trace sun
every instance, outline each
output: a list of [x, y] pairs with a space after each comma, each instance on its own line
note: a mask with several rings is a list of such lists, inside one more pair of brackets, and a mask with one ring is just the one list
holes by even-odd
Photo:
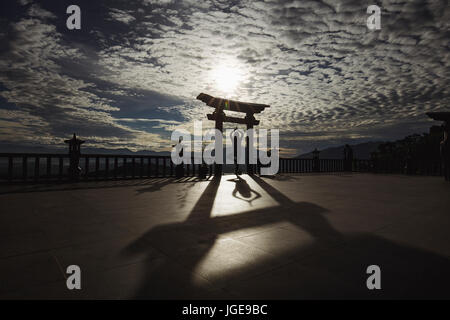
[[228, 63], [226, 64], [222, 64], [213, 69], [212, 74], [213, 79], [215, 83], [215, 87], [219, 90], [226, 94], [231, 95], [229, 94], [234, 94], [236, 90], [244, 78], [243, 73], [241, 69], [235, 65]]

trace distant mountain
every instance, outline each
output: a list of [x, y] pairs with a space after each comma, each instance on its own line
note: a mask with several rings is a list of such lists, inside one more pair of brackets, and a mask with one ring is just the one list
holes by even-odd
[[111, 154], [118, 155], [116, 154], [123, 155], [153, 155], [170, 156], [170, 152], [159, 152], [147, 150], [142, 150], [134, 152], [126, 148], [116, 149], [93, 148], [92, 148], [82, 148], [81, 151], [85, 154]]
[[[378, 146], [384, 142], [378, 141], [376, 142], [369, 142], [352, 145], [349, 145], [352, 147], [355, 160], [356, 159], [370, 159], [370, 153], [377, 150]], [[322, 150], [318, 150], [320, 151], [319, 157], [323, 159], [343, 159], [344, 145], [337, 147], [333, 147]], [[312, 152], [301, 154], [295, 158], [312, 158]]]
[[67, 153], [68, 149], [64, 146], [66, 148], [58, 147], [53, 147], [35, 146], [31, 145], [27, 146], [21, 145], [17, 145], [6, 143], [1, 143], [0, 146], [0, 153], [64, 153], [62, 154]]

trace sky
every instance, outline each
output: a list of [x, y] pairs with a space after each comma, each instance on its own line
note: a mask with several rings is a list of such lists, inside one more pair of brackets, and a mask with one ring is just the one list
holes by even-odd
[[[450, 49], [450, 7], [447, 0], [414, 1], [408, 0], [381, 1], [347, 0], [290, 1], [187, 0], [63, 1], [2, 0], [0, 6], [0, 145], [65, 147], [63, 141], [76, 132], [92, 148], [167, 151], [171, 149], [170, 135], [176, 129], [193, 130], [193, 122], [202, 120], [204, 129], [215, 125], [205, 117], [212, 109], [194, 98], [201, 92], [220, 97], [271, 105], [257, 116], [261, 128], [280, 129], [280, 155], [292, 156], [323, 148], [349, 143], [399, 139], [409, 134], [427, 132], [433, 122], [424, 115], [426, 111], [449, 110]], [[81, 11], [81, 29], [69, 30], [66, 25], [68, 5], [77, 4]], [[381, 8], [381, 30], [370, 30], [367, 26], [367, 7], [374, 4]], [[233, 128], [234, 124], [225, 124], [225, 128]]]

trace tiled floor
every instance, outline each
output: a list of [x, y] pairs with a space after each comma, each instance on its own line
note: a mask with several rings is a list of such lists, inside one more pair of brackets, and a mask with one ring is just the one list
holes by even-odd
[[[323, 298], [450, 298], [450, 185], [440, 178], [391, 175], [350, 174], [315, 175], [281, 175], [275, 179], [244, 175], [239, 179], [232, 175], [223, 176], [221, 180], [198, 181], [194, 179], [162, 179], [82, 183], [53, 186], [46, 185], [3, 187], [0, 191], [0, 299], [48, 298], [114, 299], [121, 298], [202, 298], [209, 299], [232, 298], [270, 298], [274, 299]], [[366, 288], [366, 268], [373, 264], [380, 265], [382, 289], [377, 292]], [[66, 286], [66, 267], [73, 264], [80, 266], [82, 290], [68, 290]]]

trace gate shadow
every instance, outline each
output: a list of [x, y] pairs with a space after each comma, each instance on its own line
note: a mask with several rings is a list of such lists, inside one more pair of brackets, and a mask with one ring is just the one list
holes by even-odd
[[[280, 205], [271, 207], [228, 216], [210, 217], [220, 183], [220, 179], [212, 179], [185, 221], [157, 226], [149, 230], [123, 250], [123, 254], [153, 253], [155, 248], [164, 253], [164, 257], [147, 262], [145, 275], [134, 297], [138, 299], [219, 299], [223, 298], [266, 299], [341, 299], [348, 298], [359, 299], [450, 298], [450, 259], [424, 250], [401, 245], [369, 233], [343, 234], [333, 228], [324, 215], [327, 209], [310, 202], [294, 202], [257, 175], [250, 177]], [[223, 239], [221, 235], [243, 229], [256, 228], [284, 221], [290, 223], [312, 236], [312, 243], [300, 243], [292, 249], [270, 254], [268, 258], [251, 261], [247, 260], [237, 268], [218, 267], [217, 282], [214, 276], [198, 274], [197, 270], [216, 244]], [[366, 286], [366, 268], [373, 264], [379, 265], [382, 273], [382, 290], [368, 290]]]

